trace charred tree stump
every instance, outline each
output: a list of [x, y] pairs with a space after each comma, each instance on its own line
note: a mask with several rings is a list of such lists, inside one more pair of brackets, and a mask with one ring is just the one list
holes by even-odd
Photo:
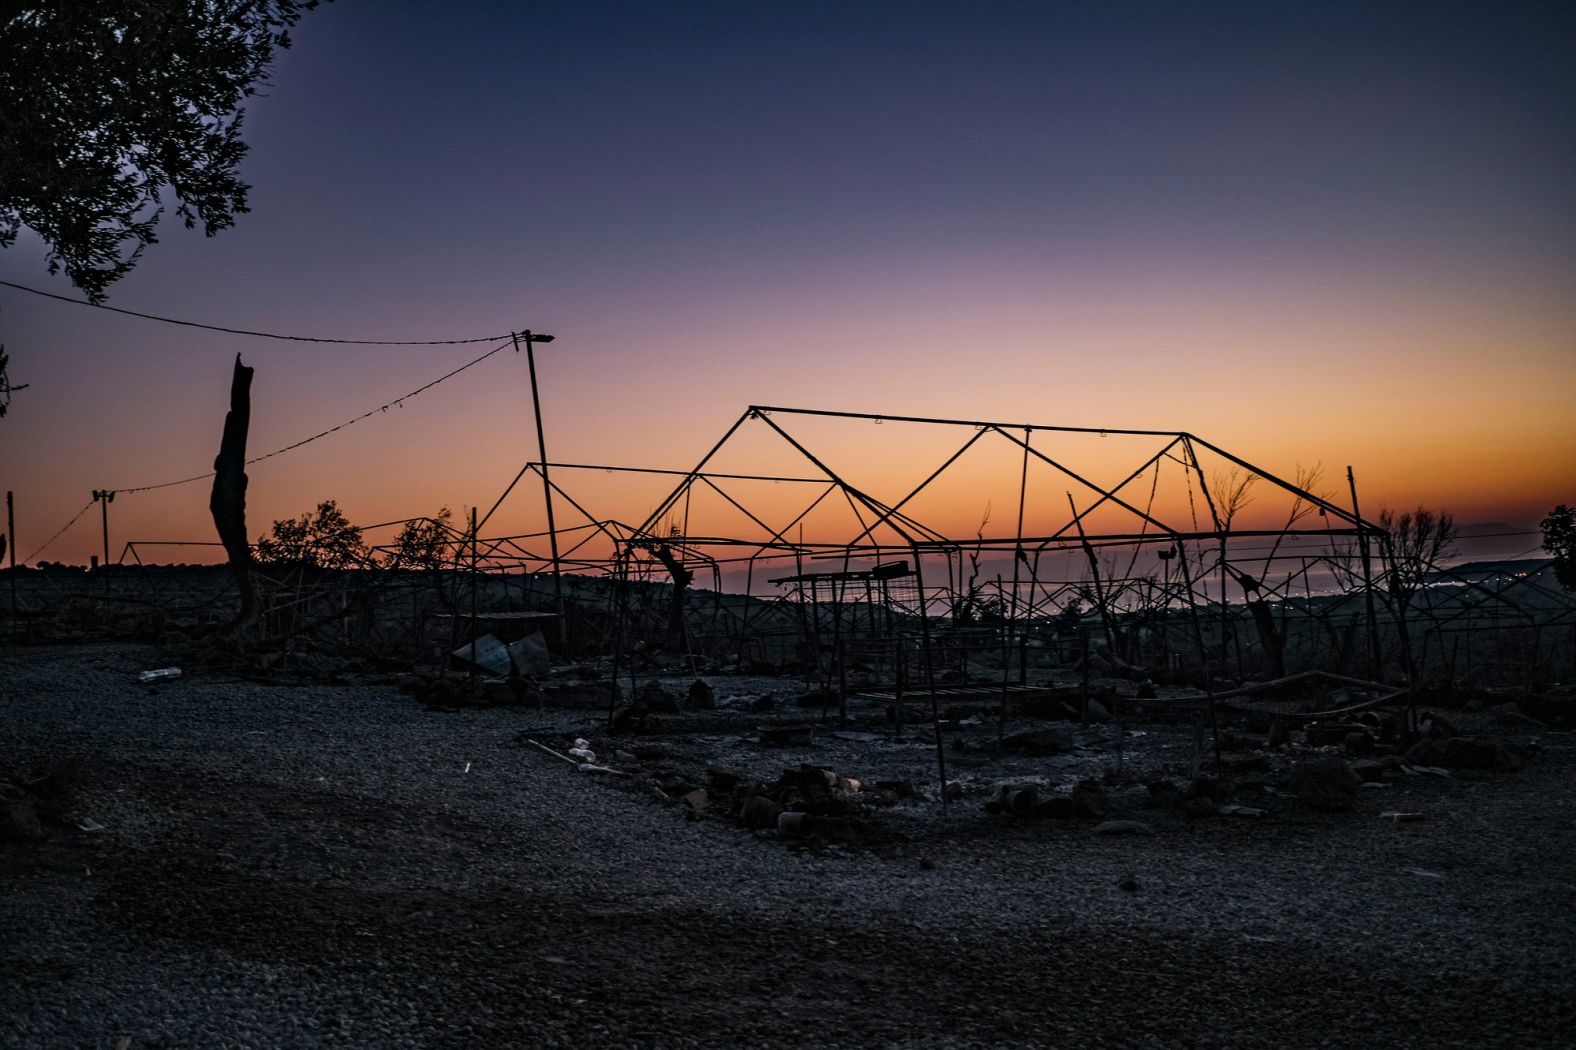
[[214, 464], [215, 474], [210, 500], [210, 511], [240, 592], [241, 604], [236, 617], [223, 629], [223, 633], [246, 637], [256, 633], [259, 620], [259, 608], [245, 518], [247, 479], [245, 470], [250, 411], [250, 388], [254, 369], [243, 365], [237, 353], [233, 371], [229, 410], [225, 419], [220, 449]]
[[684, 566], [683, 562], [665, 542], [650, 547], [652, 554], [664, 567], [670, 575], [674, 589], [670, 606], [667, 645], [686, 654], [689, 650], [685, 618], [687, 590], [695, 575]]

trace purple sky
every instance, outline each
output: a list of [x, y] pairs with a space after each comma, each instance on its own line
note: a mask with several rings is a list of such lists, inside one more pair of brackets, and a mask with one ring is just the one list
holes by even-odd
[[[246, 121], [253, 211], [212, 241], [170, 225], [109, 304], [226, 325], [345, 337], [425, 339], [533, 328], [558, 334], [540, 362], [554, 458], [683, 468], [751, 402], [1197, 431], [1290, 476], [1296, 463], [1356, 464], [1376, 502], [1445, 504], [1465, 517], [1535, 520], [1576, 478], [1568, 408], [1576, 389], [1576, 14], [1572, 5], [1326, 4], [368, 4], [345, 0], [308, 15]], [[22, 391], [0, 427], [0, 485], [16, 490], [24, 556], [82, 505], [92, 488], [140, 486], [207, 470], [216, 447], [232, 354], [258, 366], [253, 452], [279, 447], [404, 393], [475, 355], [475, 350], [340, 349], [249, 341], [113, 317], [0, 289], [0, 332]], [[490, 502], [534, 449], [523, 361], [504, 354], [402, 408], [254, 470], [252, 532], [331, 496], [362, 522]], [[204, 485], [117, 501], [115, 539], [211, 538]], [[0, 256], [0, 278], [67, 293], [43, 272], [41, 246], [27, 237]], [[99, 539], [81, 525], [43, 556], [84, 561]]]

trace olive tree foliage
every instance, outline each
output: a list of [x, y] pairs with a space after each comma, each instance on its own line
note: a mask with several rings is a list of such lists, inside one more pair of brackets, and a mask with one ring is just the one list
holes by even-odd
[[452, 513], [446, 506], [433, 517], [408, 520], [387, 547], [372, 548], [364, 542], [361, 529], [350, 522], [334, 500], [326, 500], [300, 517], [274, 520], [269, 534], [258, 538], [253, 548], [257, 563], [274, 568], [311, 568], [334, 569], [369, 568], [402, 569], [440, 569], [452, 563], [458, 540], [452, 526]]
[[165, 208], [172, 204], [188, 229], [200, 225], [209, 237], [233, 225], [236, 214], [247, 211], [247, 186], [236, 173], [247, 148], [240, 138], [244, 100], [265, 83], [278, 50], [290, 46], [288, 30], [320, 0], [36, 0], [0, 0], [0, 247], [11, 246], [24, 225], [47, 242], [50, 273], [61, 271], [94, 302], [103, 301], [107, 287], [132, 269], [148, 244], [156, 242], [156, 226]]
[[1576, 511], [1564, 504], [1556, 507], [1540, 524], [1544, 550], [1553, 556], [1557, 579], [1565, 589], [1576, 590]]
[[260, 537], [253, 548], [258, 563], [266, 566], [341, 569], [361, 567], [371, 563], [371, 552], [363, 542], [361, 530], [349, 522], [334, 500], [320, 502], [316, 509], [297, 518], [276, 520], [269, 535]]
[[452, 526], [452, 512], [445, 506], [434, 517], [414, 519], [405, 523], [390, 547], [386, 548], [382, 561], [383, 567], [393, 569], [440, 569], [449, 564], [455, 557], [457, 538]]

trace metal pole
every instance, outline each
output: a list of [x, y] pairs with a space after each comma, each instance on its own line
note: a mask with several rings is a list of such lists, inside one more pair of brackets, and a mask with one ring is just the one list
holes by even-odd
[[1370, 653], [1370, 678], [1378, 682], [1382, 676], [1381, 656], [1372, 581], [1370, 549], [1366, 530], [1362, 524], [1353, 470], [1349, 464], [1347, 473], [1353, 508], [1353, 514], [1358, 522], [1358, 537], [1364, 584], [1365, 601]]
[[10, 587], [11, 609], [13, 618], [17, 615], [16, 568], [16, 537], [14, 521], [14, 513], [13, 492], [8, 490], [6, 496], [7, 518], [7, 532], [10, 572]]
[[[556, 533], [553, 503], [540, 402], [538, 382], [534, 360], [534, 342], [549, 342], [554, 337], [534, 334], [528, 329], [522, 333], [525, 341], [538, 446], [544, 489], [544, 497], [552, 563], [555, 600], [558, 615], [560, 644], [564, 643], [567, 636], [567, 628], [562, 588], [560, 556]], [[519, 336], [511, 334], [517, 352], [519, 348]]]
[[913, 549], [923, 651], [923, 665], [926, 689], [929, 693], [934, 737], [941, 791], [942, 814], [945, 819], [949, 814], [948, 787], [945, 758], [945, 748], [941, 730], [931, 643], [931, 634], [926, 603], [921, 551], [916, 545]]
[[468, 675], [473, 703], [477, 693], [477, 670], [479, 618], [477, 581], [477, 565], [478, 561], [477, 546], [477, 509], [473, 506], [470, 512], [470, 582], [471, 586], [470, 659], [468, 663]]

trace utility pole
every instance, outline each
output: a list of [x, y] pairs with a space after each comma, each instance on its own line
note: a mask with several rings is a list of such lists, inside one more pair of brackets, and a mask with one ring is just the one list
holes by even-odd
[[110, 562], [109, 550], [110, 551], [107, 520], [107, 505], [112, 502], [116, 493], [112, 490], [93, 490], [93, 499], [100, 502], [102, 515], [103, 543], [103, 557], [102, 564], [106, 569]]
[[1371, 680], [1380, 681], [1382, 673], [1381, 655], [1372, 580], [1371, 557], [1367, 529], [1360, 513], [1353, 469], [1348, 465], [1347, 474], [1353, 505], [1353, 514], [1357, 519], [1359, 547], [1363, 576], [1367, 623], [1369, 638]]
[[511, 334], [515, 350], [519, 351], [522, 338], [526, 349], [539, 454], [539, 465], [544, 487], [544, 497], [552, 563], [555, 601], [558, 617], [560, 642], [566, 641], [567, 633], [561, 575], [561, 565], [555, 525], [553, 502], [536, 370], [534, 360], [534, 344], [552, 342], [555, 336], [526, 330], [518, 334]]
[[14, 513], [13, 494], [12, 490], [7, 490], [6, 497], [7, 521], [7, 547], [9, 555], [11, 612], [14, 619], [17, 614], [17, 597], [16, 588], [17, 584], [16, 561], [16, 537], [14, 521]]

